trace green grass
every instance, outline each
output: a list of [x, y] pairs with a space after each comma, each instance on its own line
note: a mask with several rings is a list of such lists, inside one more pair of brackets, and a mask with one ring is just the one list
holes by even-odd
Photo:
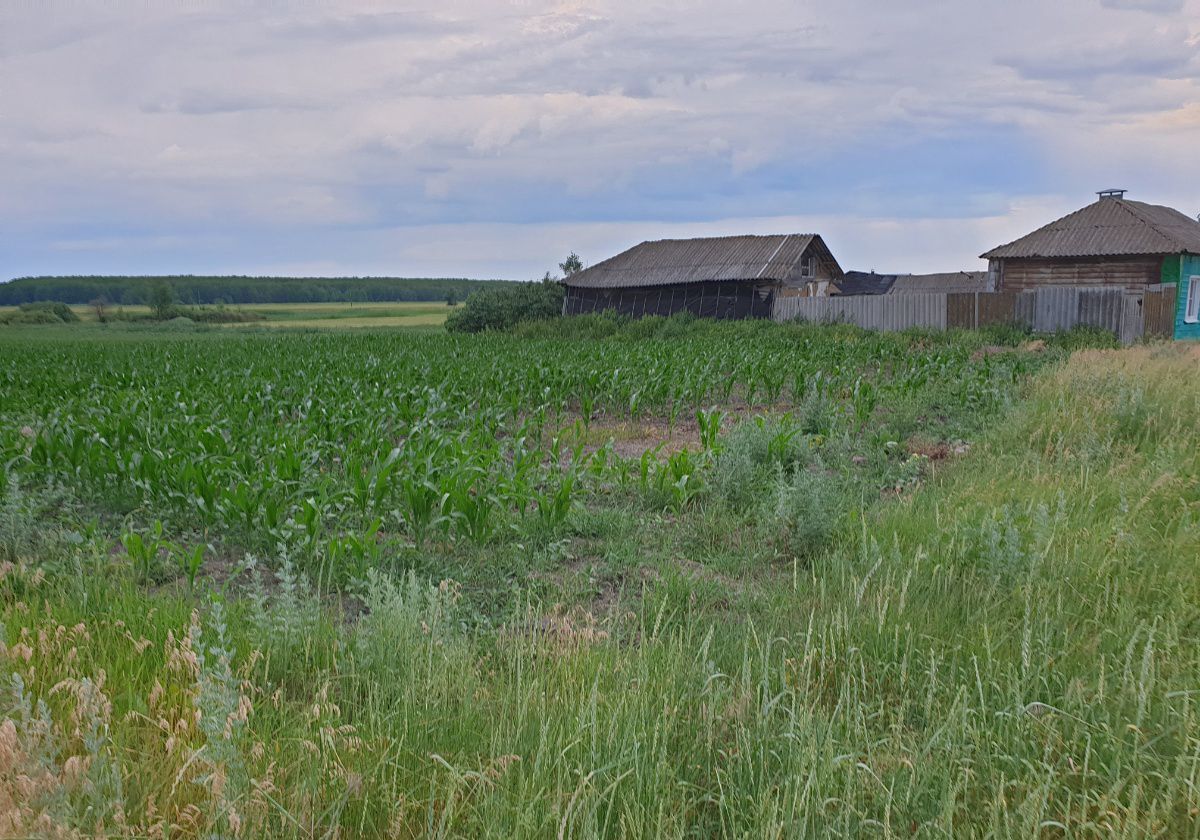
[[[1200, 478], [1194, 419], [1200, 415], [1200, 356], [1179, 346], [973, 358], [970, 337], [887, 337], [813, 328], [703, 328], [692, 338], [581, 341], [362, 334], [292, 338], [229, 333], [0, 347], [12, 377], [1, 379], [5, 446], [18, 448], [0, 513], [0, 601], [9, 720], [0, 732], [0, 812], [16, 812], [26, 833], [62, 826], [113, 833], [269, 836], [861, 836], [1196, 836], [1200, 733], [1197, 726]], [[362, 526], [349, 480], [333, 469], [372, 437], [394, 442], [400, 428], [364, 424], [414, 382], [436, 388], [447, 405], [414, 419], [448, 459], [452, 440], [491, 478], [478, 489], [506, 494], [512, 449], [484, 459], [485, 435], [506, 440], [546, 384], [580, 399], [593, 366], [610, 373], [593, 387], [597, 417], [571, 435], [596, 446], [609, 416], [622, 446], [634, 446], [670, 414], [671, 392], [652, 389], [703, 346], [735, 383], [715, 452], [692, 444], [694, 495], [679, 505], [670, 485], [641, 484], [638, 459], [584, 473], [565, 521], [498, 513], [493, 534], [479, 543], [454, 524], [417, 546], [398, 521], [360, 583], [313, 585], [322, 568], [302, 541], [263, 540], [261, 516], [240, 530], [190, 497], [173, 502], [165, 478], [145, 472], [91, 484], [91, 443], [74, 462], [65, 439], [48, 462], [33, 452], [51, 428], [118, 440], [124, 422], [135, 436], [118, 449], [203, 462], [225, 483], [243, 458], [284, 482], [320, 502], [345, 535]], [[165, 544], [146, 575], [114, 539], [124, 532], [152, 537], [152, 519], [166, 519], [165, 542], [215, 544], [195, 587], [175, 567], [180, 553]], [[823, 372], [829, 389], [756, 401], [752, 372], [762, 359]], [[967, 439], [967, 454], [929, 461], [908, 456], [906, 440], [921, 434], [920, 448]], [[290, 441], [314, 452], [317, 460], [298, 479], [279, 475]], [[615, 367], [629, 371], [653, 421], [633, 416]], [[494, 428], [478, 416], [514, 388], [514, 414]], [[460, 348], [476, 348], [468, 365], [424, 366]], [[877, 377], [879, 361], [901, 351], [906, 369]], [[28, 378], [34, 364], [55, 364], [56, 380]], [[546, 430], [570, 426], [571, 401], [562, 410]], [[295, 372], [259, 373], [283, 357]], [[270, 380], [277, 404], [256, 396]], [[711, 406], [711, 390], [686, 397]], [[257, 420], [237, 419], [248, 402]], [[141, 378], [153, 358], [158, 378]]]

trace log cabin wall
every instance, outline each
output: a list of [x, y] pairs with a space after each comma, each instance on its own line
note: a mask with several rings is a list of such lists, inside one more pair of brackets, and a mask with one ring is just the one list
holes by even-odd
[[1163, 260], [1162, 256], [1135, 256], [1127, 257], [1037, 259], [1011, 258], [995, 261], [1000, 263], [997, 281], [997, 291], [1012, 292], [1028, 291], [1049, 286], [1099, 286], [1118, 287], [1137, 292], [1145, 292], [1146, 286], [1160, 283]]

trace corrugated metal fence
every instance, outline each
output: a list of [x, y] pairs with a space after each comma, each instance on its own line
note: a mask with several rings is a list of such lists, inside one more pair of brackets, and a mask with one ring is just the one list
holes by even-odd
[[1145, 335], [1167, 337], [1172, 335], [1175, 294], [1174, 286], [1140, 293], [1129, 293], [1121, 289], [1050, 287], [1022, 293], [970, 293], [857, 296], [818, 298], [781, 297], [775, 300], [772, 316], [777, 321], [800, 319], [806, 321], [851, 323], [869, 329], [892, 331], [915, 327], [942, 329], [949, 328], [975, 328], [996, 323], [1016, 323], [1029, 326], [1038, 332], [1054, 332], [1080, 325], [1088, 325], [1110, 330], [1124, 343], [1133, 343]]

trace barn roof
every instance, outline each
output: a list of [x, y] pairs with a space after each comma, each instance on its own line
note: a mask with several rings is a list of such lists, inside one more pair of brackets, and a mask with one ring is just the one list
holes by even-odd
[[900, 294], [927, 293], [981, 292], [986, 290], [987, 272], [959, 271], [955, 272], [907, 275], [898, 275], [886, 293], [891, 295]]
[[810, 246], [832, 267], [835, 278], [843, 273], [819, 235], [812, 234], [715, 237], [644, 242], [624, 252], [567, 277], [563, 282], [568, 286], [587, 288], [619, 288], [729, 281], [782, 281], [799, 273], [801, 259]]
[[871, 295], [878, 295], [887, 293], [896, 279], [897, 275], [891, 274], [878, 274], [874, 272], [846, 271], [842, 279], [837, 281], [835, 295], [846, 296]]
[[982, 255], [984, 259], [1090, 257], [1157, 254], [1200, 253], [1200, 222], [1172, 208], [1115, 197], [1103, 197], [1090, 205], [1045, 226], [1011, 243], [996, 248]]

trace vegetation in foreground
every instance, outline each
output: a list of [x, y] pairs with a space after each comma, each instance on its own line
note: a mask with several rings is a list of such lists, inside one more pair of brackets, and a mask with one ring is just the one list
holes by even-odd
[[[1200, 536], [1200, 459], [1192, 435], [1200, 401], [1197, 351], [1173, 346], [1064, 354], [983, 345], [979, 336], [876, 336], [842, 328], [704, 325], [683, 336], [595, 339], [422, 336], [157, 336], [154, 341], [0, 343], [6, 486], [0, 522], [6, 720], [0, 728], [0, 805], [8, 833], [450, 836], [1197, 835], [1197, 540]], [[651, 434], [661, 438], [656, 457], [636, 456]]]

